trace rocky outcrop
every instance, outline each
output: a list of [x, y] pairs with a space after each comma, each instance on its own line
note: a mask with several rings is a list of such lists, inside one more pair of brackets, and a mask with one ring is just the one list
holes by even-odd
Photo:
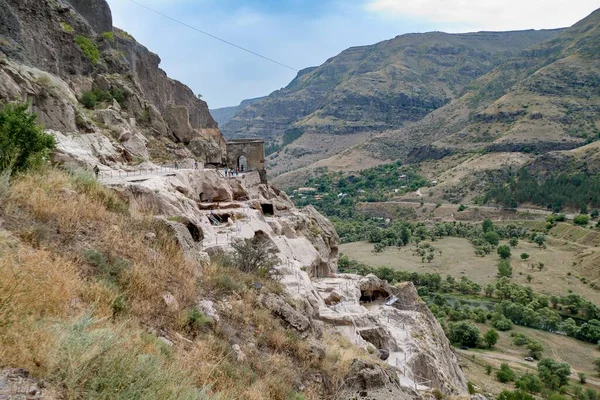
[[[207, 104], [195, 96], [191, 89], [179, 82], [171, 79], [159, 68], [160, 58], [138, 43], [127, 33], [112, 27], [111, 11], [105, 0], [0, 0], [0, 101], [30, 101], [44, 126], [65, 136], [96, 133], [115, 139], [114, 148], [120, 147], [126, 154], [122, 161], [148, 160], [150, 156], [147, 146], [152, 138], [189, 144], [194, 141], [192, 154], [200, 161], [221, 164], [225, 153], [225, 142], [209, 112]], [[114, 100], [98, 104], [94, 113], [90, 116], [77, 99], [93, 89], [108, 93]], [[161, 156], [177, 157], [179, 152], [171, 151], [171, 146], [163, 146]]]
[[108, 3], [104, 0], [67, 0], [81, 16], [83, 16], [93, 29], [99, 33], [112, 31], [112, 14]]

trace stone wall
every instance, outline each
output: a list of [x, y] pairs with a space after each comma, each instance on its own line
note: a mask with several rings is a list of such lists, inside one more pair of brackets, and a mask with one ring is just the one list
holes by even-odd
[[247, 170], [260, 171], [265, 171], [265, 162], [264, 141], [261, 139], [240, 139], [227, 142], [227, 166], [230, 168], [238, 168], [240, 165], [240, 157], [246, 157], [247, 163]]

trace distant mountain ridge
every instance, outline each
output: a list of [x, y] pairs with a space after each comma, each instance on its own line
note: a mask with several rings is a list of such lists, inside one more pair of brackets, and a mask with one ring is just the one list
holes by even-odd
[[210, 109], [211, 114], [219, 126], [223, 126], [233, 118], [237, 112], [252, 104], [265, 98], [264, 96], [258, 98], [243, 100], [238, 106], [225, 107], [214, 109]]
[[287, 130], [294, 129], [303, 132], [345, 134], [364, 131], [379, 131], [403, 126], [407, 122], [416, 121], [459, 96], [470, 82], [488, 72], [508, 57], [526, 48], [556, 36], [561, 30], [531, 31], [513, 32], [484, 32], [464, 34], [449, 34], [438, 32], [403, 35], [371, 46], [353, 47], [330, 59], [320, 66], [305, 69], [286, 87], [238, 111], [233, 118], [220, 127], [227, 136], [256, 136], [277, 141]]

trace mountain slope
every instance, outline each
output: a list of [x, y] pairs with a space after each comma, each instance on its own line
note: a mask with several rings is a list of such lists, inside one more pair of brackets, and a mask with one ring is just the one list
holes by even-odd
[[[281, 185], [306, 177], [319, 166], [349, 171], [361, 169], [394, 160], [412, 163], [429, 162], [444, 166], [450, 154], [479, 153], [500, 152], [525, 152], [535, 171], [538, 157], [542, 165], [549, 167], [549, 160], [572, 160], [568, 165], [584, 165], [576, 160], [580, 152], [568, 152], [569, 149], [577, 148], [600, 138], [600, 27], [600, 9], [552, 39], [523, 51], [469, 84], [463, 95], [431, 113], [421, 120], [401, 128], [362, 138], [355, 146], [339, 154], [332, 154], [329, 158], [317, 160], [304, 170], [278, 176], [275, 180]], [[556, 165], [565, 166], [565, 162], [561, 161]], [[430, 171], [431, 178], [439, 177]], [[536, 157], [540, 152], [548, 156]]]
[[291, 128], [306, 132], [346, 134], [354, 132], [380, 130], [403, 126], [404, 122], [417, 120], [461, 94], [467, 84], [490, 70], [509, 55], [537, 43], [556, 36], [557, 31], [526, 31], [522, 32], [491, 33], [487, 32], [454, 35], [437, 32], [405, 35], [370, 46], [350, 48], [318, 67], [304, 70], [284, 89], [275, 92], [266, 98], [242, 110], [222, 128], [227, 135], [254, 135], [266, 138], [276, 138]]
[[466, 94], [418, 122], [400, 130], [386, 132], [361, 147], [379, 159], [396, 158], [418, 161], [430, 158], [439, 158], [451, 152], [469, 150], [538, 152], [571, 149], [600, 138], [600, 43], [600, 9], [556, 38], [527, 50], [517, 57], [512, 58], [473, 83]]
[[228, 122], [240, 111], [252, 104], [265, 98], [263, 96], [258, 98], [250, 99], [242, 101], [238, 106], [225, 107], [216, 109], [210, 109], [211, 114], [220, 127], [224, 125]]

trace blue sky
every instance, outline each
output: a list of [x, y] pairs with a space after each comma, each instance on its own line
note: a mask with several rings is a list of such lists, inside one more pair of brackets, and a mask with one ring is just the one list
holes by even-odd
[[[462, 32], [484, 30], [536, 29], [569, 26], [586, 16], [599, 6], [596, 0], [330, 0], [135, 0], [140, 3], [212, 34], [299, 69], [319, 65], [348, 47], [375, 43], [404, 33], [432, 31]], [[197, 93], [201, 93], [211, 108], [235, 105], [244, 99], [266, 95], [288, 84], [297, 73], [221, 43], [155, 14], [127, 0], [107, 0], [113, 10], [114, 25], [127, 31], [162, 59], [161, 67], [172, 77], [185, 83]]]

